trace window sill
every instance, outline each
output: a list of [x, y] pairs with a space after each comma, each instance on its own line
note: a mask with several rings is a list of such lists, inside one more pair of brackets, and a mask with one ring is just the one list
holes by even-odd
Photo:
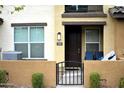
[[47, 59], [43, 58], [22, 58], [22, 60], [38, 60], [47, 61]]
[[102, 12], [90, 12], [86, 13], [64, 13], [62, 14], [62, 18], [76, 18], [89, 17], [107, 17], [107, 14], [105, 14]]

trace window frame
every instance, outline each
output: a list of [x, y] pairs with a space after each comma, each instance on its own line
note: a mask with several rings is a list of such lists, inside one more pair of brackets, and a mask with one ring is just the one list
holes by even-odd
[[[14, 41], [13, 39], [14, 52], [15, 50], [15, 44], [21, 44], [22, 43], [23, 44], [24, 43], [28, 45], [28, 57], [24, 57], [21, 59], [45, 59], [45, 31], [45, 27], [44, 26], [14, 26], [13, 28], [14, 32], [13, 30], [13, 35]], [[44, 34], [43, 32], [44, 36], [44, 41], [42, 42], [33, 42], [35, 41], [31, 42], [30, 40], [31, 34], [30, 35], [31, 31], [30, 28], [32, 27], [39, 27], [43, 28]], [[16, 27], [19, 28], [23, 27], [27, 27], [28, 29], [28, 42], [15, 42], [15, 29]], [[36, 43], [43, 44], [44, 44], [44, 56], [43, 54], [44, 57], [40, 58], [35, 58], [31, 57], [31, 44], [38, 44]]]
[[[98, 51], [102, 50], [101, 49], [100, 45], [101, 46], [100, 44], [102, 43], [100, 42], [101, 40], [101, 34], [100, 36], [101, 32], [100, 34], [100, 28], [86, 28], [84, 29], [85, 33], [85, 51], [87, 51], [87, 44], [98, 44], [99, 50]], [[86, 30], [98, 30], [99, 36], [98, 35], [99, 41], [97, 42], [87, 42], [86, 37]]]
[[[65, 10], [65, 13], [87, 13], [92, 12], [94, 13], [97, 12], [95, 13], [99, 12], [103, 12], [103, 5], [66, 5], [64, 6]], [[100, 9], [102, 10], [96, 10], [94, 9], [93, 11], [89, 11], [89, 6], [96, 6], [102, 8]], [[79, 8], [79, 6], [87, 6], [87, 10], [80, 11]], [[75, 10], [70, 10], [65, 8], [68, 6], [68, 7], [71, 6], [75, 6]], [[100, 7], [100, 6], [101, 6], [102, 7]]]

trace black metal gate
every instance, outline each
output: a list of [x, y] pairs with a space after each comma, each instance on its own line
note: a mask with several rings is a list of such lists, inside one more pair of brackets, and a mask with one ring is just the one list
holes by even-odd
[[[63, 62], [61, 62], [56, 64], [56, 84], [59, 85], [82, 85], [83, 83], [83, 78], [82, 80], [83, 76], [83, 67], [82, 62], [67, 61]], [[75, 64], [70, 66], [71, 65], [68, 64]]]

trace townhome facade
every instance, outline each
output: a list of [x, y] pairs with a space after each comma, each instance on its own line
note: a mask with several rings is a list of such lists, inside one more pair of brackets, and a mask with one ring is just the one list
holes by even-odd
[[[119, 57], [123, 56], [122, 50], [123, 52], [123, 46], [122, 42], [123, 38], [123, 18], [122, 18], [119, 20], [116, 18], [111, 17], [110, 13], [109, 15], [109, 8], [113, 8], [115, 6], [111, 6], [103, 5], [105, 6], [100, 5], [92, 6], [82, 6], [78, 5], [76, 6], [66, 5], [64, 6], [55, 6], [56, 8], [55, 13], [56, 17], [55, 26], [56, 31], [60, 31], [62, 34], [62, 38], [63, 46], [56, 46], [56, 52], [57, 56], [56, 57], [58, 62], [64, 60], [66, 60], [66, 57], [70, 55], [70, 58], [74, 58], [74, 56], [72, 52], [71, 54], [72, 50], [74, 52], [78, 51], [77, 55], [79, 56], [80, 55], [78, 58], [79, 61], [85, 59], [85, 55], [86, 51], [103, 51], [103, 53], [104, 55], [113, 50], [116, 51], [117, 57]], [[71, 44], [69, 45], [68, 43], [70, 39], [75, 37], [76, 40], [76, 36], [68, 36], [69, 34], [73, 34], [77, 33], [78, 35], [78, 31], [81, 36], [79, 34], [80, 40], [75, 42], [78, 42], [78, 44], [73, 42], [72, 45]], [[77, 50], [75, 49], [74, 51], [70, 46], [77, 48]], [[77, 45], [78, 46], [73, 46], [73, 45]], [[75, 31], [75, 32], [73, 31], [74, 29]], [[68, 52], [71, 51], [70, 53]], [[121, 32], [121, 36], [120, 34]], [[73, 39], [71, 40], [73, 41]], [[67, 59], [68, 61], [68, 57]]]
[[[3, 12], [0, 16], [4, 21], [2, 25], [1, 26], [1, 33], [0, 31], [1, 42], [0, 47], [1, 47], [3, 51], [22, 51], [23, 53], [23, 58], [26, 59], [40, 59], [55, 60], [59, 62], [66, 60], [73, 60], [68, 58], [75, 58], [74, 60], [76, 60], [80, 61], [85, 60], [85, 55], [86, 51], [99, 51], [103, 52], [104, 55], [109, 52], [113, 50], [117, 52], [117, 56], [123, 56], [123, 47], [122, 43], [120, 46], [120, 37], [122, 41], [123, 37], [123, 30], [123, 21], [119, 20], [116, 18], [112, 18], [109, 12], [109, 8], [111, 8], [115, 6], [101, 5], [56, 5], [54, 6], [26, 6], [24, 10], [11, 14], [12, 8], [13, 10], [12, 6], [5, 6], [3, 10]], [[73, 37], [75, 37], [76, 43], [69, 43]], [[38, 50], [32, 50], [39, 47], [39, 48], [41, 52], [36, 51]], [[61, 41], [58, 40], [58, 32], [60, 35]], [[70, 36], [72, 35], [70, 34], [74, 34], [75, 36]], [[80, 38], [76, 38], [77, 35]], [[48, 51], [52, 51], [49, 54]], [[71, 53], [71, 52], [75, 52], [76, 53]], [[21, 30], [25, 30], [21, 32]], [[73, 48], [71, 47], [75, 47], [75, 49]], [[34, 54], [31, 53], [34, 52]], [[30, 11], [33, 10], [35, 11]], [[72, 46], [75, 45], [77, 46]]]
[[[79, 67], [79, 65], [73, 65], [72, 66], [73, 62], [82, 63], [80, 67], [84, 67], [81, 70], [81, 77], [84, 82], [80, 84], [85, 84], [85, 87], [89, 87], [89, 71], [98, 71], [94, 68], [96, 60], [100, 62], [95, 65], [99, 64], [98, 70], [101, 66], [101, 72], [104, 78], [107, 78], [111, 86], [112, 79], [110, 79], [105, 69], [101, 65], [101, 60], [105, 55], [111, 51], [115, 51], [115, 54], [117, 58], [116, 60], [123, 60], [124, 54], [124, 46], [123, 42], [124, 36], [124, 20], [123, 7], [116, 7], [113, 5], [52, 5], [45, 6], [27, 6], [22, 10], [18, 12], [11, 13], [13, 10], [13, 6], [4, 6], [0, 15], [0, 47], [3, 53], [6, 52], [22, 51], [22, 61], [29, 60], [33, 60], [47, 61], [51, 62], [52, 60], [56, 62], [51, 66], [55, 67], [54, 70], [54, 75], [56, 74], [54, 81], [59, 82], [57, 78], [57, 73], [62, 74], [57, 72], [57, 64], [64, 62], [61, 67], [66, 68], [65, 64], [69, 61], [69, 65], [66, 67]], [[87, 52], [94, 53], [91, 59], [87, 59]], [[95, 55], [97, 52], [102, 54], [100, 57], [96, 58]], [[105, 62], [102, 64], [107, 67], [109, 64]], [[53, 70], [50, 66], [46, 65], [50, 68], [49, 72]], [[86, 62], [88, 60], [93, 60], [90, 66], [90, 61]], [[114, 80], [118, 80], [120, 78], [119, 76]], [[112, 65], [112, 67], [116, 67], [116, 65]], [[55, 87], [55, 82], [53, 83]], [[121, 65], [117, 65], [121, 67]], [[50, 81], [50, 79], [46, 78]], [[3, 58], [0, 59], [3, 60]], [[78, 72], [77, 75], [78, 77]]]

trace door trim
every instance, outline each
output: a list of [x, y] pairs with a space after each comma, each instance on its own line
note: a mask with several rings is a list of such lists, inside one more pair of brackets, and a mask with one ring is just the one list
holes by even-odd
[[84, 26], [93, 25], [91, 26], [96, 25], [106, 25], [106, 21], [101, 21], [97, 22], [99, 21], [95, 21], [91, 22], [93, 21], [88, 22], [84, 21], [82, 22], [76, 21], [78, 22], [62, 22], [62, 25], [75, 25], [79, 26], [80, 25]]

